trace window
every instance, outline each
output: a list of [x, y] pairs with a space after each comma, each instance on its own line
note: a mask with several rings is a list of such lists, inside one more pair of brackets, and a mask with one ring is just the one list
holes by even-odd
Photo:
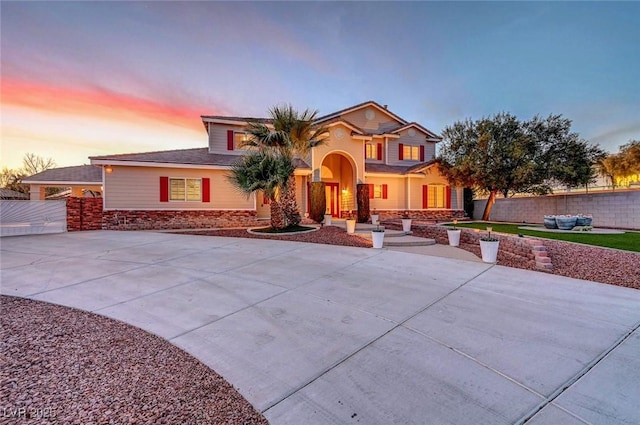
[[245, 142], [249, 139], [249, 135], [245, 132], [234, 132], [234, 149], [245, 149], [247, 148], [243, 146], [244, 141]]
[[365, 155], [366, 159], [377, 159], [377, 152], [376, 145], [375, 145], [371, 143], [366, 143], [365, 146]]
[[170, 178], [169, 181], [169, 200], [174, 201], [201, 201], [202, 197], [202, 179], [180, 178]]
[[403, 159], [406, 160], [420, 160], [420, 146], [404, 145], [403, 148]]
[[428, 185], [428, 195], [427, 200], [428, 198], [427, 208], [446, 208], [446, 194], [445, 192], [446, 186], [440, 185]]
[[388, 197], [388, 185], [386, 184], [369, 184], [369, 198], [372, 199], [376, 198], [387, 199]]

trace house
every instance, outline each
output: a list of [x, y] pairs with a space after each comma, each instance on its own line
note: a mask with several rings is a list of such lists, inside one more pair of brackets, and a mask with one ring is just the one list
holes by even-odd
[[22, 183], [30, 185], [30, 200], [40, 200], [51, 199], [46, 194], [46, 188], [55, 187], [70, 191], [70, 195], [76, 197], [82, 197], [89, 193], [93, 195], [98, 194], [102, 191], [102, 168], [97, 166], [88, 165], [54, 168], [46, 170], [23, 179]]
[[[376, 102], [368, 101], [318, 118], [317, 123], [329, 128], [327, 144], [313, 148], [309, 157], [297, 159], [295, 174], [298, 204], [304, 217], [309, 212], [308, 186], [311, 181], [322, 181], [326, 183], [327, 212], [339, 217], [357, 208], [355, 193], [358, 184], [369, 184], [370, 210], [376, 209], [382, 219], [396, 217], [407, 211], [415, 218], [444, 219], [463, 216], [463, 189], [450, 187], [438, 171], [438, 165], [434, 162], [436, 145], [441, 140], [439, 136], [416, 122], [408, 122]], [[228, 169], [247, 151], [241, 148], [241, 143], [247, 136], [244, 130], [249, 118], [230, 116], [201, 116], [208, 136], [208, 147], [199, 148], [90, 157], [92, 164], [103, 168], [103, 208], [108, 228], [142, 228], [219, 227], [250, 224], [270, 216], [268, 200], [259, 193], [248, 197], [233, 187], [227, 180]], [[261, 119], [265, 124], [270, 125], [269, 119]]]

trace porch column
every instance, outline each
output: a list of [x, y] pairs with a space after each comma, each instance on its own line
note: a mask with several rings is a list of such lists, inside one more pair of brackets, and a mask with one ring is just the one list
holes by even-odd
[[36, 185], [32, 184], [31, 186], [30, 184], [30, 200], [45, 200], [45, 187], [40, 185]]

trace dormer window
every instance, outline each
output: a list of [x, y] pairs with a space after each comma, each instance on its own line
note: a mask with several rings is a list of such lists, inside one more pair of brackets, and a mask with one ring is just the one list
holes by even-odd
[[250, 136], [247, 134], [249, 133], [236, 131], [234, 133], [234, 149], [245, 149], [247, 148], [242, 145], [247, 141], [248, 141]]
[[399, 144], [398, 157], [399, 160], [403, 160], [420, 161], [424, 162], [424, 145], [415, 145]]

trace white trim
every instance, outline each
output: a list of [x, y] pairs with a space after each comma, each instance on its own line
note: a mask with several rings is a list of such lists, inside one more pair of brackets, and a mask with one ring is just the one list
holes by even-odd
[[374, 138], [372, 136], [360, 135], [351, 135], [352, 138], [355, 139], [361, 140], [368, 141], [372, 140]]
[[[215, 124], [232, 125], [237, 126], [244, 127], [248, 125], [248, 121], [229, 120], [225, 119], [217, 118], [213, 118], [201, 117], [202, 121], [211, 124]], [[267, 128], [273, 129], [273, 125], [269, 123], [263, 123]]]
[[338, 121], [328, 124], [327, 127], [332, 127], [338, 125], [342, 125], [350, 129], [359, 133], [360, 134], [362, 134], [362, 131], [351, 125], [345, 121], [341, 120], [339, 121]]
[[103, 184], [104, 180], [104, 175], [103, 177], [103, 181], [97, 182], [75, 181], [45, 181], [27, 180], [23, 180], [22, 183], [26, 184], [49, 185], [54, 185], [58, 186], [65, 185], [74, 185], [95, 186], [99, 186]]
[[[145, 161], [129, 161], [107, 160], [91, 160], [93, 165], [107, 165], [147, 167], [158, 168], [188, 168], [199, 169], [222, 170], [228, 170], [232, 168], [231, 166], [210, 165], [200, 164], [174, 163], [151, 162]], [[115, 169], [114, 173], [118, 171]]]
[[387, 173], [366, 173], [365, 176], [370, 177], [378, 177], [397, 178], [406, 178], [406, 175], [401, 174]]
[[407, 204], [407, 209], [411, 209], [411, 186], [410, 175], [407, 175], [407, 199], [406, 206]]

